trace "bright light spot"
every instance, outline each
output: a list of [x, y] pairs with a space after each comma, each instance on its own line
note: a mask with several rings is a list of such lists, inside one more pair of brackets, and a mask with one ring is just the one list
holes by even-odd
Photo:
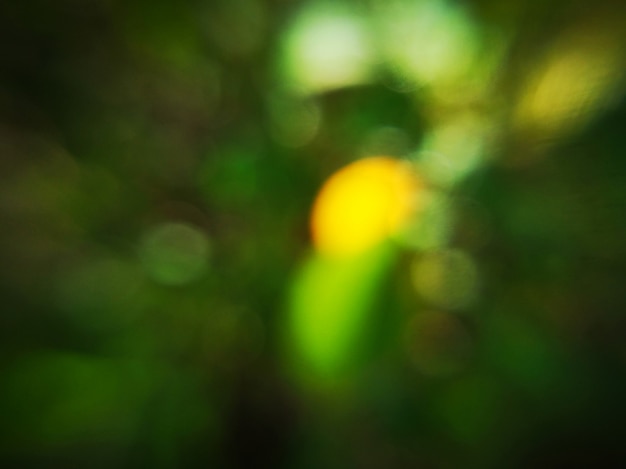
[[624, 61], [618, 41], [609, 35], [577, 32], [578, 34], [565, 36], [556, 44], [543, 62], [537, 67], [525, 88], [515, 114], [517, 124], [522, 128], [538, 132], [544, 137], [559, 136], [575, 131], [587, 122], [603, 107], [613, 100], [619, 84], [624, 75], [623, 69]]
[[193, 227], [180, 223], [165, 223], [154, 228], [147, 233], [143, 240], [140, 250], [140, 254], [145, 270], [157, 282], [168, 285], [179, 285], [188, 283], [201, 275], [207, 266], [209, 251], [209, 241], [205, 234]]
[[415, 173], [408, 164], [388, 157], [373, 157], [360, 160], [343, 168], [330, 177], [322, 188], [314, 204], [311, 219], [313, 241], [316, 248], [323, 253], [338, 256], [348, 256], [363, 252], [375, 246], [399, 231], [418, 207], [421, 197], [421, 184]]
[[331, 4], [319, 4], [306, 10], [298, 17], [287, 35], [283, 60], [286, 74], [294, 83], [296, 87], [301, 87], [310, 92], [319, 92], [368, 82], [371, 77], [373, 59], [364, 22], [350, 10]]
[[412, 276], [415, 287], [420, 295], [434, 306], [447, 309], [462, 309], [470, 305], [476, 297], [479, 281], [477, 268], [473, 260], [463, 251], [450, 249], [430, 252], [417, 258], [413, 266]]
[[436, 127], [427, 135], [418, 155], [419, 164], [424, 173], [431, 181], [444, 187], [448, 187], [460, 181], [483, 163], [487, 150], [492, 138], [493, 130], [485, 120], [471, 114], [458, 117]]
[[375, 12], [375, 20], [382, 35], [382, 46], [385, 54], [394, 69], [422, 83], [439, 85], [449, 83], [466, 75], [475, 60], [478, 51], [475, 27], [463, 10], [444, 1], [401, 1], [381, 1]]

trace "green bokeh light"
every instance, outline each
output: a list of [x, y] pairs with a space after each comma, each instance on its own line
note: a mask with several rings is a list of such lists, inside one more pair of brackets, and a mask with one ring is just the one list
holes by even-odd
[[351, 363], [358, 358], [360, 342], [365, 334], [370, 317], [372, 304], [376, 298], [380, 281], [394, 256], [394, 248], [386, 243], [354, 257], [342, 258], [338, 259], [316, 256], [307, 261], [294, 282], [291, 293], [291, 332], [295, 356], [290, 357], [298, 367], [303, 365], [299, 371], [305, 374], [311, 371], [319, 378], [335, 378], [348, 369]]
[[180, 285], [188, 283], [200, 276], [207, 267], [210, 246], [207, 236], [198, 229], [182, 223], [165, 223], [152, 229], [146, 234], [140, 249], [140, 255], [146, 272], [157, 282], [168, 285]]
[[320, 92], [365, 83], [371, 80], [374, 61], [373, 50], [365, 21], [352, 9], [338, 2], [319, 2], [310, 4], [297, 17], [285, 37], [285, 43], [281, 63], [282, 72], [297, 87], [309, 92]]

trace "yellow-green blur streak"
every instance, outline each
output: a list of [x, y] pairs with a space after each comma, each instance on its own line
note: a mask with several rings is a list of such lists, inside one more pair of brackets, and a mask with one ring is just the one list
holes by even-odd
[[368, 322], [371, 318], [372, 307], [379, 291], [380, 282], [387, 271], [394, 257], [396, 250], [390, 243], [386, 242], [359, 254], [347, 257], [334, 257], [315, 255], [306, 262], [297, 276], [292, 286], [290, 300], [290, 311], [291, 317], [290, 334], [293, 362], [299, 375], [315, 379], [333, 379], [348, 370], [362, 350], [363, 338]]

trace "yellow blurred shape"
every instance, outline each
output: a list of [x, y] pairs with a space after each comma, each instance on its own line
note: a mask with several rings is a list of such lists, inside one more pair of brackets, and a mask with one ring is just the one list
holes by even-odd
[[415, 210], [418, 192], [421, 185], [415, 173], [408, 164], [389, 157], [370, 157], [350, 164], [332, 175], [323, 186], [314, 204], [311, 219], [312, 236], [315, 247], [322, 253], [338, 256], [347, 256], [361, 253], [383, 241], [400, 230]]
[[556, 44], [543, 63], [535, 71], [524, 90], [522, 98], [516, 110], [516, 121], [521, 127], [535, 131], [547, 136], [558, 136], [575, 131], [591, 119], [598, 110], [611, 102], [623, 75], [623, 61], [618, 41], [608, 34], [596, 33], [584, 33], [579, 31], [574, 35], [570, 34], [565, 36]]

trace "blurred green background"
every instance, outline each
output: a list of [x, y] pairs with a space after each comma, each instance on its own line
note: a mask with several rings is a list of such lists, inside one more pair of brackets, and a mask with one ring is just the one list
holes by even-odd
[[[0, 5], [0, 466], [8, 468], [203, 468], [388, 468], [617, 467], [626, 461], [624, 425], [626, 417], [626, 142], [626, 9], [620, 1], [376, 0], [57, 0], [8, 0]], [[414, 195], [421, 205], [404, 228], [357, 257], [329, 258], [312, 244], [310, 217], [316, 194], [332, 174], [350, 163], [381, 154], [402, 161], [422, 182]]]

